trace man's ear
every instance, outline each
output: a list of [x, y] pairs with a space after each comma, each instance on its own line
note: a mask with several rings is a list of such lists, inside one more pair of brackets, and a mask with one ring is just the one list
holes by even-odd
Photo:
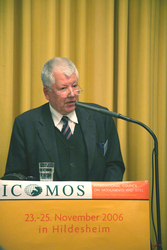
[[43, 90], [44, 94], [46, 99], [49, 100], [50, 98], [49, 99], [49, 95], [48, 92], [49, 94], [49, 89], [45, 86], [44, 85]]

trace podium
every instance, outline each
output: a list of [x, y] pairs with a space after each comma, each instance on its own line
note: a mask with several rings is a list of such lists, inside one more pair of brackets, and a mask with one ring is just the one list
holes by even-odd
[[50, 182], [28, 181], [4, 181], [0, 180], [0, 249], [9, 250], [43, 250], [48, 249], [65, 250], [109, 250], [107, 249], [120, 250], [124, 249], [131, 250], [146, 250], [150, 249], [149, 203], [149, 185], [148, 181], [123, 182]]

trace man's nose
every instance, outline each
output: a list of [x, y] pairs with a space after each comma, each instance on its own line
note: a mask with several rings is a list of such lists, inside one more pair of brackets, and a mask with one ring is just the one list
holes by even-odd
[[70, 87], [68, 96], [74, 96], [75, 94], [73, 89], [71, 88]]

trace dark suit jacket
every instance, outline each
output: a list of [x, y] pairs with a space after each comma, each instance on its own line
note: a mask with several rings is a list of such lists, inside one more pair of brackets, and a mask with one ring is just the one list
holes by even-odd
[[[55, 167], [54, 180], [59, 181], [61, 180], [61, 173], [60, 168], [59, 159], [57, 148], [58, 147], [55, 134], [53, 121], [51, 115], [48, 103], [40, 107], [33, 109], [22, 114], [15, 119], [8, 156], [5, 174], [12, 173], [21, 173], [27, 176], [30, 175], [36, 177], [39, 181], [39, 170], [38, 166], [39, 162], [55, 162]], [[117, 131], [112, 117], [90, 110], [77, 107], [76, 110], [77, 116], [84, 136], [88, 157], [88, 167], [89, 171], [88, 176], [88, 181], [118, 181], [122, 180], [124, 169], [124, 164], [122, 159]], [[97, 106], [94, 104], [89, 104], [93, 105]]]

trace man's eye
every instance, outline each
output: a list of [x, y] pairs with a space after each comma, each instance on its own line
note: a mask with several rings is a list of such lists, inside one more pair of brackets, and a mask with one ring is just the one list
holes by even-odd
[[65, 90], [67, 88], [65, 87], [64, 87], [59, 90]]

